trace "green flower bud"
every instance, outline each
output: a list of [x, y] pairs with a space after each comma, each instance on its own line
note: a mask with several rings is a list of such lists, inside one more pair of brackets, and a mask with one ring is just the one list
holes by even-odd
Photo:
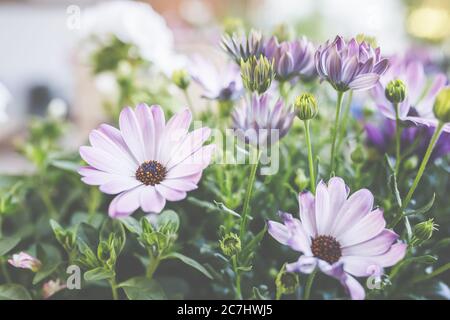
[[407, 90], [405, 85], [402, 80], [397, 79], [393, 80], [388, 83], [385, 89], [385, 95], [388, 100], [393, 103], [398, 103], [403, 102], [406, 96], [407, 92]]
[[277, 275], [275, 281], [276, 286], [278, 295], [279, 294], [291, 294], [295, 292], [299, 285], [299, 279], [297, 274], [295, 273], [287, 272], [285, 268], [285, 266], [284, 265]]
[[245, 61], [241, 58], [241, 75], [244, 85], [246, 89], [252, 92], [257, 92], [260, 94], [264, 93], [270, 86], [275, 75], [274, 68], [274, 64], [273, 59], [271, 62], [265, 57], [262, 55], [258, 58], [252, 56], [247, 60]]
[[297, 113], [298, 118], [302, 120], [309, 120], [314, 118], [318, 113], [318, 106], [317, 102], [315, 98], [312, 94], [308, 93], [304, 93], [296, 98], [295, 101], [294, 106]]
[[361, 145], [358, 145], [353, 151], [350, 156], [352, 161], [355, 163], [362, 163], [365, 161], [366, 157], [366, 153], [364, 149]]
[[449, 123], [450, 121], [450, 87], [445, 87], [445, 88], [441, 90], [437, 96], [435, 101], [433, 110], [435, 115], [437, 119], [445, 123]]
[[413, 170], [417, 168], [418, 162], [418, 158], [417, 156], [414, 156], [410, 157], [405, 161], [404, 166], [406, 170]]
[[293, 29], [290, 25], [282, 23], [277, 25], [276, 25], [273, 31], [273, 35], [276, 37], [279, 42], [288, 41], [294, 38], [294, 33]]
[[224, 33], [225, 33], [231, 36], [234, 34], [239, 34], [243, 32], [244, 31], [244, 27], [243, 22], [241, 19], [231, 17], [227, 17], [223, 22], [223, 27]]
[[434, 219], [429, 219], [429, 220], [419, 223], [413, 227], [413, 237], [412, 241], [413, 245], [419, 245], [430, 239], [432, 236], [434, 231], [438, 229], [438, 225], [434, 223]]
[[309, 179], [306, 175], [303, 169], [297, 169], [296, 173], [295, 182], [300, 190], [303, 190], [307, 188], [309, 184]]
[[172, 80], [175, 84], [178, 87], [183, 90], [185, 90], [189, 87], [190, 83], [190, 77], [187, 71], [183, 69], [178, 69], [180, 70], [175, 70], [172, 74]]
[[377, 48], [378, 46], [377, 42], [376, 37], [367, 35], [361, 33], [356, 36], [356, 41], [359, 43], [365, 42], [369, 44], [373, 48]]
[[221, 250], [224, 254], [225, 255], [230, 257], [237, 254], [241, 251], [241, 241], [238, 235], [234, 233], [229, 233], [226, 235], [219, 241]]

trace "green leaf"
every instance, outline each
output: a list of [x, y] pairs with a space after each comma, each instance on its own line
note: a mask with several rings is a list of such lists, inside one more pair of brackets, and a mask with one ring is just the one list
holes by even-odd
[[60, 169], [72, 172], [77, 172], [80, 167], [80, 164], [76, 162], [73, 162], [65, 160], [52, 160], [50, 164], [55, 167]]
[[103, 224], [100, 233], [99, 242], [105, 242], [109, 243], [111, 237], [113, 237], [113, 241], [115, 252], [118, 256], [121, 252], [125, 244], [126, 239], [126, 235], [125, 230], [123, 224], [118, 221], [114, 219], [107, 219]]
[[252, 254], [263, 238], [267, 230], [267, 225], [265, 225], [263, 229], [245, 246], [239, 255], [239, 257], [243, 259], [243, 265], [247, 265], [250, 261]]
[[40, 259], [42, 265], [38, 272], [35, 275], [33, 279], [33, 286], [48, 277], [55, 272], [62, 262], [60, 253], [58, 249], [51, 245], [47, 244], [38, 244], [36, 248], [36, 254]]
[[241, 216], [236, 212], [232, 210], [225, 206], [222, 202], [218, 202], [214, 200], [214, 204], [218, 207], [218, 209], [222, 211], [238, 218], [241, 218]]
[[178, 232], [180, 222], [178, 214], [175, 211], [171, 210], [166, 210], [157, 216], [156, 223], [157, 230], [163, 233], [166, 233], [166, 231], [170, 231], [174, 233]]
[[21, 239], [18, 237], [10, 237], [6, 238], [0, 239], [0, 256], [2, 256], [6, 254], [13, 249], [13, 248], [17, 246]]
[[138, 235], [141, 235], [142, 231], [142, 229], [141, 225], [138, 220], [130, 216], [126, 217], [120, 218], [118, 220], [131, 232]]
[[129, 300], [162, 300], [166, 299], [166, 295], [160, 285], [155, 280], [151, 280], [147, 278], [143, 277], [136, 277], [128, 280], [118, 285], [118, 287], [123, 289]]
[[99, 267], [88, 271], [84, 273], [84, 279], [87, 281], [98, 281], [107, 279], [111, 279], [115, 277], [115, 273], [113, 271], [107, 270], [101, 267]]
[[434, 203], [435, 199], [435, 193], [433, 193], [433, 195], [430, 201], [422, 207], [417, 209], [404, 211], [406, 216], [414, 215], [418, 215], [427, 213], [430, 210]]
[[206, 270], [206, 268], [196, 261], [182, 254], [175, 252], [174, 252], [162, 257], [165, 259], [178, 259], [182, 261], [184, 263], [194, 268], [203, 274], [210, 279], [212, 279], [212, 277], [208, 270]]
[[32, 300], [31, 296], [27, 290], [27, 289], [22, 286], [15, 284], [6, 284], [4, 285], [0, 285], [0, 300]]

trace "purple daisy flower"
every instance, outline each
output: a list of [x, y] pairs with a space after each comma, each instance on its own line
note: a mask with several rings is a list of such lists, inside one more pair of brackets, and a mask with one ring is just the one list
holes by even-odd
[[284, 102], [279, 98], [271, 108], [272, 99], [270, 94], [266, 93], [260, 96], [254, 93], [249, 103], [246, 99], [241, 106], [235, 108], [232, 114], [232, 125], [235, 130], [237, 136], [247, 143], [257, 146], [260, 145], [269, 145], [274, 143], [286, 135], [292, 125], [295, 113], [292, 108], [284, 106]]
[[353, 38], [347, 43], [342, 37], [337, 36], [333, 42], [328, 41], [319, 47], [315, 55], [315, 63], [318, 74], [322, 81], [328, 81], [337, 91], [344, 92], [350, 89], [355, 90], [366, 90], [375, 86], [378, 81], [380, 76], [385, 72], [388, 66], [388, 60], [381, 57], [380, 48], [373, 49], [366, 41], [359, 43]]
[[[382, 153], [394, 154], [396, 152], [393, 149], [395, 145], [395, 121], [390, 119], [384, 118], [381, 124], [367, 123], [364, 126], [367, 138], [367, 144]], [[435, 129], [432, 127], [410, 125], [410, 126], [403, 128], [401, 136], [401, 152], [403, 153], [407, 152], [412, 155], [416, 155], [420, 158], [423, 157], [429, 144]], [[446, 132], [443, 132], [436, 143], [436, 144], [431, 155], [431, 160], [434, 160], [444, 156], [450, 153], [450, 133]]]
[[265, 54], [269, 60], [273, 60], [277, 78], [284, 81], [300, 75], [305, 78], [312, 78], [316, 73], [314, 61], [314, 56], [315, 50], [313, 44], [305, 37], [300, 38], [302, 39], [291, 41], [286, 41], [279, 43], [276, 37], [272, 36], [265, 46]]
[[323, 181], [318, 184], [315, 198], [310, 192], [299, 194], [300, 220], [287, 213], [281, 213], [283, 224], [273, 221], [268, 222], [269, 232], [277, 241], [293, 249], [302, 253], [298, 261], [285, 265], [288, 272], [312, 273], [317, 267], [324, 273], [339, 280], [348, 291], [352, 299], [365, 299], [365, 293], [364, 288], [354, 277], [380, 276], [384, 267], [393, 266], [404, 257], [407, 245], [397, 241], [399, 236], [391, 230], [385, 229], [386, 223], [381, 209], [373, 209], [374, 197], [368, 189], [361, 189], [349, 196], [349, 190], [342, 178], [334, 177], [329, 182], [327, 186]]
[[91, 146], [80, 146], [80, 156], [90, 165], [79, 169], [79, 173], [83, 176], [82, 181], [90, 185], [99, 185], [102, 192], [109, 194], [118, 194], [112, 201], [109, 207], [109, 215], [115, 218], [129, 215], [140, 207], [145, 212], [160, 213], [164, 207], [167, 201], [178, 201], [185, 198], [187, 192], [196, 189], [203, 171], [209, 164], [213, 151], [214, 145], [202, 146], [210, 135], [210, 129], [205, 127], [188, 133], [192, 116], [190, 111], [186, 109], [176, 114], [166, 123], [162, 108], [156, 105], [149, 107], [145, 104], [140, 104], [134, 109], [127, 107], [120, 112], [119, 123], [120, 130], [103, 123], [98, 129], [91, 132], [89, 138]]
[[[437, 127], [438, 121], [433, 114], [433, 105], [436, 97], [440, 90], [444, 88], [447, 82], [446, 76], [441, 73], [437, 74], [433, 79], [428, 80], [425, 74], [423, 64], [417, 61], [405, 61], [397, 57], [392, 59], [392, 62], [386, 73], [380, 78], [380, 82], [374, 87], [371, 93], [378, 108], [386, 118], [396, 120], [396, 113], [392, 103], [387, 100], [384, 89], [391, 80], [398, 79], [402, 80], [405, 84], [407, 89], [407, 95], [404, 101], [399, 104], [399, 116], [400, 120], [404, 121], [408, 120], [414, 123], [433, 127]], [[450, 124], [444, 125], [444, 131], [450, 132]]]
[[242, 81], [240, 74], [240, 67], [233, 63], [228, 63], [222, 73], [211, 63], [200, 57], [194, 57], [192, 60], [192, 64], [190, 68], [190, 73], [193, 80], [202, 87], [203, 91], [202, 97], [213, 100], [227, 101], [229, 100], [233, 101], [239, 99], [242, 95], [244, 91]]

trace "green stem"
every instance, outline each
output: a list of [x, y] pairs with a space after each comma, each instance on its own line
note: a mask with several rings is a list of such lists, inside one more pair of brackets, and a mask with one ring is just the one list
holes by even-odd
[[312, 148], [310, 137], [310, 125], [309, 120], [304, 120], [305, 133], [307, 146], [308, 148], [308, 160], [310, 175], [310, 185], [311, 191], [314, 195], [315, 193], [315, 186], [316, 182], [314, 170], [314, 165], [313, 161]]
[[147, 268], [146, 273], [146, 277], [150, 279], [152, 279], [154, 273], [159, 265], [159, 264], [161, 260], [159, 256], [155, 256], [157, 257], [151, 258], [151, 261]]
[[193, 116], [194, 116], [193, 104], [187, 89], [183, 89], [185, 90], [182, 90], [184, 95], [189, 108], [190, 109]]
[[310, 299], [310, 295], [312, 286], [315, 276], [317, 272], [317, 270], [315, 270], [308, 276], [307, 281], [305, 287], [304, 296], [304, 300], [308, 300]]
[[256, 160], [254, 164], [252, 164], [251, 170], [249, 178], [246, 192], [244, 202], [243, 210], [241, 218], [240, 229], [240, 236], [241, 242], [244, 242], [244, 237], [246, 229], [248, 211], [249, 209], [249, 205], [253, 189], [253, 187], [256, 175], [257, 169], [261, 155], [261, 151], [258, 150]]
[[340, 112], [342, 104], [342, 101], [344, 93], [339, 91], [338, 92], [336, 107], [336, 110], [334, 126], [332, 142], [331, 151], [331, 155], [330, 164], [331, 172], [334, 172], [335, 166], [335, 154], [337, 150], [335, 150], [336, 148], [336, 140], [339, 130], [339, 124]]
[[410, 202], [415, 191], [421, 179], [433, 150], [438, 139], [442, 131], [444, 124], [443, 122], [439, 122], [431, 139], [418, 171], [416, 176], [410, 189], [400, 209], [400, 213], [394, 222], [393, 222], [391, 227], [393, 228], [400, 222], [404, 215], [403, 213], [405, 208], [407, 207]]
[[345, 136], [345, 131], [347, 128], [348, 119], [351, 107], [351, 104], [353, 96], [353, 92], [354, 91], [350, 90], [347, 97], [347, 103], [345, 104], [343, 117], [342, 118], [342, 123], [340, 132], [337, 146], [338, 150], [339, 150], [343, 140], [344, 134]]
[[400, 164], [401, 160], [401, 130], [399, 114], [399, 109], [398, 111], [399, 106], [398, 103], [394, 103], [394, 107], [396, 115], [396, 135], [395, 133], [396, 141], [396, 154], [395, 173], [397, 177], [399, 173]]
[[0, 239], [1, 239], [3, 235], [2, 231], [3, 221], [3, 217], [1, 213], [0, 214]]
[[114, 300], [118, 300], [119, 297], [118, 296], [117, 284], [116, 283], [115, 277], [114, 277], [109, 280], [109, 281], [111, 288], [112, 292], [112, 296]]
[[437, 269], [433, 272], [432, 273], [420, 276], [412, 280], [412, 283], [415, 284], [424, 281], [428, 280], [436, 276], [449, 270], [450, 270], [450, 263], [448, 263], [444, 265]]
[[238, 300], [242, 300], [241, 285], [241, 278], [240, 273], [238, 269], [237, 257], [235, 254], [232, 258], [233, 269], [235, 274], [236, 286], [236, 299]]
[[56, 209], [53, 204], [49, 193], [47, 188], [45, 187], [41, 188], [39, 188], [40, 192], [39, 193], [43, 202], [46, 207], [46, 208], [48, 211], [50, 218], [55, 219], [58, 217], [58, 214]]

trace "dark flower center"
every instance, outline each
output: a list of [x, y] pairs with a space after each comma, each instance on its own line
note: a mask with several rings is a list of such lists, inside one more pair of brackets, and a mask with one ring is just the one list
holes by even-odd
[[165, 167], [155, 160], [146, 161], [140, 165], [135, 174], [136, 179], [146, 185], [151, 185], [153, 186], [160, 183], [165, 177], [167, 172]]
[[314, 256], [323, 260], [331, 264], [337, 262], [342, 255], [341, 252], [340, 244], [334, 237], [330, 236], [321, 235], [314, 238], [312, 241], [311, 249]]

